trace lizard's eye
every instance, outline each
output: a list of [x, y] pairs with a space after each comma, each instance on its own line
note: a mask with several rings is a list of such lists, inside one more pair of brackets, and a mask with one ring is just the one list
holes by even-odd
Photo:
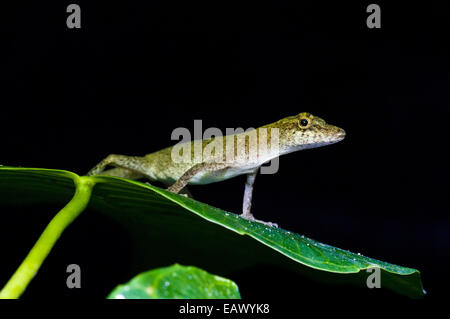
[[307, 129], [311, 126], [312, 122], [312, 118], [311, 118], [310, 114], [306, 113], [300, 113], [297, 119], [297, 124], [299, 128], [303, 130]]

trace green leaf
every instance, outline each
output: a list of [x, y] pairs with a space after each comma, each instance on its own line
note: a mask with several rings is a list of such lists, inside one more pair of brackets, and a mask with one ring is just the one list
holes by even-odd
[[[261, 265], [272, 265], [300, 273], [324, 282], [346, 284], [350, 282], [365, 288], [367, 278], [371, 273], [365, 271], [370, 268], [381, 268], [381, 287], [415, 298], [424, 296], [419, 270], [395, 265], [330, 246], [280, 228], [269, 227], [256, 222], [252, 222], [235, 215], [183, 196], [177, 195], [160, 188], [135, 181], [105, 176], [93, 176], [96, 182], [88, 209], [99, 211], [115, 219], [131, 230], [130, 234], [134, 236], [135, 264], [145, 265], [145, 269], [159, 267], [165, 264], [180, 263], [200, 266], [215, 273], [225, 274], [250, 267]], [[0, 167], [0, 202], [28, 203], [40, 203], [45, 202], [64, 203], [70, 199], [74, 192], [73, 179], [75, 174], [69, 171], [25, 168]], [[159, 249], [152, 243], [158, 243]]]
[[160, 268], [152, 270], [139, 274], [127, 283], [117, 287], [108, 295], [107, 299], [240, 299], [240, 294], [237, 285], [232, 281], [225, 278], [210, 274], [204, 270], [191, 266], [184, 266], [176, 264], [169, 267]]

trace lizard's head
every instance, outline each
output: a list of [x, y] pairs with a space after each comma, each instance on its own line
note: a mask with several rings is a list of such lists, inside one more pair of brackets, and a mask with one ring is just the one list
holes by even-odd
[[328, 124], [322, 119], [305, 112], [297, 115], [286, 118], [274, 123], [273, 127], [278, 127], [280, 131], [280, 141], [281, 151], [288, 152], [304, 149], [320, 147], [338, 142], [344, 139], [345, 135], [345, 131], [338, 127]]

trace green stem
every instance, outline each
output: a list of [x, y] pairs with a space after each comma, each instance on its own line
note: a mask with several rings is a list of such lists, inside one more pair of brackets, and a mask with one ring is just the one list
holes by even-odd
[[70, 202], [62, 209], [57, 214], [49, 223], [25, 259], [4, 287], [0, 292], [0, 299], [11, 299], [19, 298], [35, 275], [45, 259], [65, 229], [86, 207], [89, 201], [92, 190], [95, 183], [94, 179], [82, 176], [74, 179], [76, 190], [74, 195]]

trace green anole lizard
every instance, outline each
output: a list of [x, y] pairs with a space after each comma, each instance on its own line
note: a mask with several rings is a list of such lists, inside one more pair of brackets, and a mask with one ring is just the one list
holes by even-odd
[[[287, 117], [274, 123], [263, 126], [254, 130], [256, 139], [251, 140], [249, 132], [211, 138], [198, 141], [191, 141], [186, 144], [190, 156], [188, 161], [174, 160], [174, 154], [179, 154], [179, 149], [175, 150], [175, 145], [142, 157], [111, 154], [89, 171], [87, 175], [106, 175], [132, 179], [138, 179], [143, 178], [164, 183], [170, 191], [176, 193], [189, 192], [184, 188], [188, 184], [207, 184], [222, 181], [240, 175], [247, 174], [247, 180], [245, 186], [242, 217], [276, 227], [275, 223], [263, 222], [254, 218], [250, 211], [251, 205], [254, 181], [259, 168], [265, 163], [279, 156], [296, 151], [324, 146], [341, 141], [345, 136], [345, 131], [338, 127], [328, 124], [322, 119], [307, 113], [301, 113], [294, 116]], [[201, 158], [193, 161], [195, 150], [200, 150]], [[270, 145], [272, 147], [261, 147], [264, 141], [266, 146]], [[116, 167], [108, 170], [104, 170], [109, 166]], [[239, 153], [239, 146], [243, 151]], [[250, 154], [257, 154], [251, 158]]]

